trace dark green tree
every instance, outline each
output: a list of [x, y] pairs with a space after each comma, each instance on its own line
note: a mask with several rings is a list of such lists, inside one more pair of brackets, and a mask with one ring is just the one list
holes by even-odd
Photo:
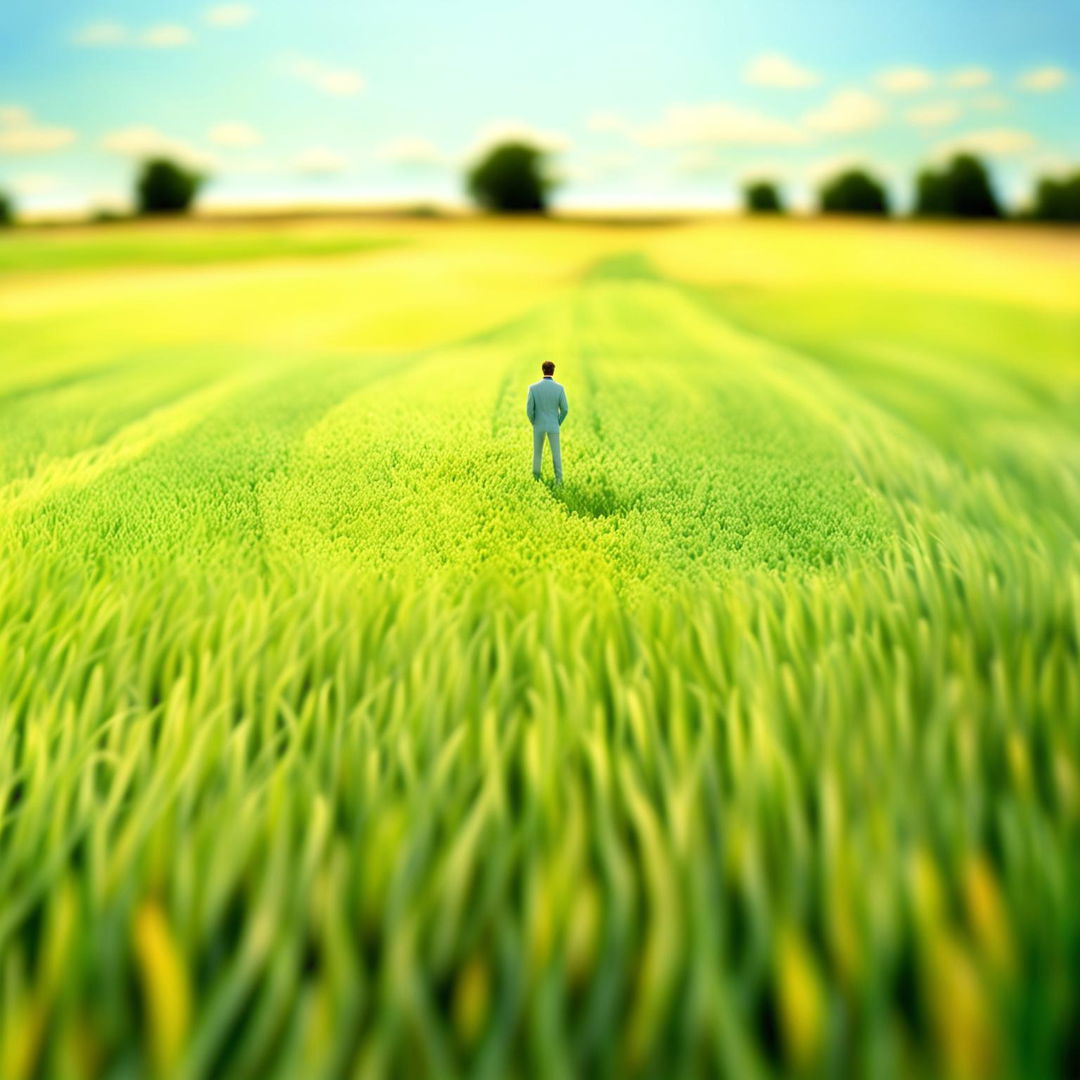
[[947, 183], [943, 174], [931, 169], [924, 169], [918, 175], [916, 182], [916, 200], [914, 214], [921, 216], [948, 216], [950, 212], [950, 201], [947, 190]]
[[1036, 220], [1060, 222], [1080, 222], [1080, 169], [1070, 176], [1058, 179], [1050, 177], [1041, 178], [1037, 184], [1032, 215]]
[[751, 213], [783, 213], [785, 209], [778, 189], [775, 183], [769, 180], [756, 180], [748, 183], [744, 188], [744, 200], [747, 211]]
[[556, 183], [548, 170], [547, 154], [542, 150], [523, 142], [507, 142], [494, 147], [469, 170], [466, 180], [468, 192], [475, 202], [484, 209], [499, 213], [546, 213], [548, 206], [549, 196]]
[[190, 209], [206, 177], [164, 157], [145, 161], [136, 182], [136, 200], [138, 212], [144, 215], [185, 213]]
[[0, 191], [0, 227], [6, 227], [14, 224], [14, 208], [12, 200], [4, 192]]
[[889, 202], [885, 188], [878, 180], [862, 169], [852, 169], [839, 174], [824, 185], [820, 193], [821, 212], [828, 213], [884, 215], [889, 214]]
[[958, 154], [940, 171], [925, 169], [919, 175], [917, 182], [915, 213], [921, 216], [934, 216], [976, 218], [998, 218], [1002, 216], [1002, 209], [992, 186], [988, 170], [978, 158], [970, 154]]

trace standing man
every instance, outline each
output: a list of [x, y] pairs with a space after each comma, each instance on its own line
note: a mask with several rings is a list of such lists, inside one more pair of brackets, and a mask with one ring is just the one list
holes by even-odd
[[559, 435], [560, 426], [568, 414], [568, 405], [564, 387], [553, 379], [555, 364], [546, 360], [542, 365], [543, 379], [529, 386], [527, 402], [527, 414], [534, 431], [533, 475], [540, 480], [544, 437], [547, 436], [550, 447], [556, 483], [561, 484], [563, 479]]

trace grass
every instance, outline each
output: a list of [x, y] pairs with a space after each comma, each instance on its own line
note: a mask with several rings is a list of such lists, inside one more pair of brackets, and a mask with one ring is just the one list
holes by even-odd
[[151, 225], [114, 224], [86, 229], [27, 230], [11, 232], [0, 246], [0, 275], [101, 269], [117, 267], [200, 266], [223, 262], [248, 261], [272, 258], [298, 258], [357, 253], [373, 250], [396, 242], [385, 237], [355, 233], [337, 234], [309, 226], [282, 226], [277, 230], [249, 226], [201, 225], [167, 221]]
[[[728, 223], [636, 229], [482, 224], [402, 228], [410, 243], [352, 258], [122, 274], [31, 274], [0, 296], [0, 622], [0, 1076], [19, 1077], [713, 1076], [1057, 1076], [1080, 1062], [1080, 482], [1078, 310], [1060, 286], [1068, 266], [1050, 232], [1022, 249], [1023, 233]], [[569, 390], [562, 488], [532, 481], [523, 388], [549, 357]], [[942, 264], [980, 266], [978, 283], [936, 277]], [[913, 258], [903, 282], [891, 254]]]

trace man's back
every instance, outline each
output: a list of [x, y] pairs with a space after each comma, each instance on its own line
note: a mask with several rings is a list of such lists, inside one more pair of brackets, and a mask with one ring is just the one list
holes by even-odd
[[550, 377], [546, 377], [529, 386], [528, 415], [535, 429], [543, 432], [557, 433], [561, 423], [568, 411], [567, 400], [563, 386]]

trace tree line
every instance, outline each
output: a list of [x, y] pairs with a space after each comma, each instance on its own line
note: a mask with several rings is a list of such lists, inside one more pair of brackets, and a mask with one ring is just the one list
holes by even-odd
[[[1044, 177], [1037, 181], [1031, 207], [1023, 212], [1010, 213], [997, 194], [987, 167], [977, 156], [959, 152], [940, 168], [926, 167], [916, 175], [913, 216], [930, 218], [991, 219], [1012, 218], [1056, 222], [1080, 222], [1080, 168], [1065, 178]], [[892, 211], [886, 186], [869, 171], [861, 168], [851, 168], [840, 172], [825, 182], [818, 193], [818, 205], [822, 213], [889, 215]], [[748, 182], [743, 190], [745, 208], [752, 213], [784, 213], [785, 206], [777, 184], [767, 178]]]
[[[1044, 177], [1037, 181], [1030, 210], [1010, 214], [996, 193], [988, 169], [975, 155], [961, 152], [940, 168], [926, 167], [916, 175], [913, 214], [918, 217], [988, 219], [1012, 218], [1053, 222], [1080, 222], [1080, 168], [1064, 178]], [[546, 214], [558, 180], [550, 165], [549, 153], [524, 141], [509, 141], [493, 147], [467, 170], [464, 186], [475, 204], [487, 213]], [[190, 211], [208, 177], [173, 160], [161, 157], [143, 161], [135, 178], [135, 204], [138, 215], [175, 215]], [[818, 210], [824, 214], [890, 215], [893, 211], [886, 186], [866, 168], [848, 168], [827, 179], [818, 192]], [[743, 185], [744, 208], [752, 214], [783, 214], [788, 210], [778, 182], [762, 177]], [[0, 225], [11, 225], [16, 217], [12, 199], [0, 190]]]

